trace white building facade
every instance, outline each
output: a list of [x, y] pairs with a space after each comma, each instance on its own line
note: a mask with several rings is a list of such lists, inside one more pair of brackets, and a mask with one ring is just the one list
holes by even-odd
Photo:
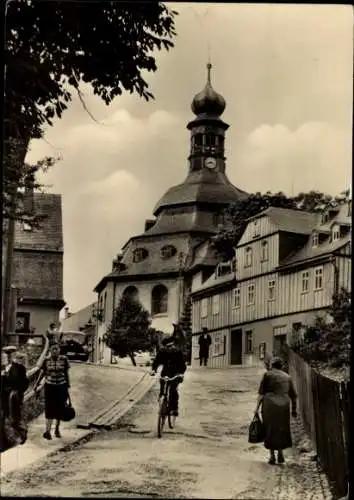
[[211, 236], [217, 232], [221, 212], [231, 203], [239, 199], [247, 197], [247, 193], [234, 186], [226, 176], [225, 133], [229, 126], [220, 118], [226, 106], [225, 100], [211, 87], [210, 74], [211, 65], [208, 65], [208, 77], [205, 89], [194, 97], [191, 108], [196, 117], [186, 125], [191, 134], [190, 151], [188, 158], [189, 167], [186, 179], [181, 184], [171, 187], [158, 202], [153, 211], [154, 219], [145, 221], [145, 230], [142, 234], [132, 237], [123, 248], [121, 253], [113, 263], [112, 272], [103, 277], [94, 289], [98, 296], [97, 304], [96, 359], [98, 363], [112, 363], [112, 352], [103, 342], [103, 338], [112, 320], [114, 310], [117, 306], [123, 293], [135, 294], [151, 315], [152, 327], [170, 334], [173, 329], [172, 323], [178, 323], [190, 309], [190, 298], [193, 276], [200, 271], [204, 276], [210, 276], [217, 262], [216, 257], [211, 251], [209, 241]]

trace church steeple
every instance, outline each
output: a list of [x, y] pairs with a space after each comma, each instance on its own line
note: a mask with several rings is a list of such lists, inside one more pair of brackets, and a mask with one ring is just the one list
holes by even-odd
[[213, 89], [211, 82], [211, 72], [212, 66], [209, 62], [207, 65], [207, 81], [203, 90], [194, 97], [191, 107], [193, 112], [196, 116], [194, 120], [188, 123], [187, 127], [191, 132], [191, 146], [189, 159], [191, 172], [203, 169], [204, 168], [224, 172], [225, 168], [224, 144], [225, 132], [229, 126], [220, 117], [225, 109], [226, 105], [224, 98]]

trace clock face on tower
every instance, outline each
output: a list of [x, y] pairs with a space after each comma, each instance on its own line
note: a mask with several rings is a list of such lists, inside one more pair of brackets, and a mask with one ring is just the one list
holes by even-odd
[[209, 157], [208, 159], [207, 157], [204, 163], [205, 167], [206, 167], [212, 170], [216, 168], [216, 159], [212, 157]]

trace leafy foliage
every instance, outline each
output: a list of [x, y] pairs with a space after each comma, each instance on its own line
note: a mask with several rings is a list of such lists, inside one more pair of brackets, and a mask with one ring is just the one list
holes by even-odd
[[30, 0], [7, 2], [5, 37], [6, 96], [5, 111], [7, 136], [26, 136], [30, 130], [31, 137], [41, 137], [43, 124], [51, 125], [54, 117], [60, 117], [70, 101], [74, 89], [83, 98], [78, 85], [82, 81], [91, 85], [95, 93], [108, 104], [125, 89], [131, 93], [135, 92], [147, 100], [153, 97], [142, 75], [144, 71], [156, 71], [157, 67], [152, 51], [173, 48], [172, 39], [175, 35], [174, 22], [175, 12], [159, 2], [88, 2], [84, 1], [68, 2], [45, 2]]
[[346, 289], [342, 288], [333, 298], [333, 302], [328, 312], [330, 317], [329, 321], [322, 317], [317, 317], [313, 324], [306, 327], [302, 339], [297, 339], [292, 346], [296, 353], [297, 352], [307, 361], [313, 365], [324, 364], [330, 367], [337, 368], [350, 365], [351, 337], [351, 305], [350, 294]]
[[116, 356], [123, 357], [129, 356], [135, 367], [135, 361], [134, 356], [137, 351], [150, 351], [157, 341], [157, 331], [150, 328], [151, 321], [149, 313], [135, 297], [128, 295], [123, 295], [120, 300], [118, 306], [114, 311], [112, 321], [105, 334], [103, 340]]
[[[40, 160], [34, 165], [24, 163], [21, 169], [18, 169], [17, 164], [16, 152], [12, 151], [7, 158], [7, 162], [4, 166], [4, 181], [3, 185], [4, 193], [2, 208], [3, 223], [6, 223], [11, 217], [19, 221], [28, 223], [33, 227], [38, 227], [43, 217], [35, 213], [28, 202], [30, 197], [29, 192], [34, 191], [44, 191], [47, 186], [39, 183], [36, 179], [36, 174], [40, 171], [45, 172], [57, 162], [60, 158], [49, 157], [45, 157]], [[16, 193], [16, 202], [13, 211], [11, 205], [12, 198], [9, 193]], [[10, 140], [9, 143], [16, 144], [16, 141]]]
[[247, 219], [256, 215], [262, 211], [272, 206], [281, 208], [296, 209], [311, 212], [321, 211], [330, 205], [334, 205], [346, 200], [349, 195], [348, 191], [343, 192], [340, 196], [335, 197], [316, 191], [311, 191], [307, 193], [302, 192], [294, 197], [287, 197], [284, 193], [280, 192], [273, 194], [270, 192], [263, 194], [259, 192], [250, 195], [246, 198], [231, 204], [224, 210], [223, 217], [223, 222], [218, 232], [212, 239], [213, 246], [223, 260], [231, 260], [234, 256], [234, 249], [243, 233], [247, 225]]
[[[3, 141], [4, 190], [8, 200], [12, 198], [17, 182], [20, 187], [27, 174], [24, 162], [30, 139], [43, 137], [45, 125], [52, 125], [55, 117], [60, 118], [72, 99], [73, 92], [77, 93], [86, 110], [86, 106], [79, 84], [83, 82], [91, 86], [95, 92], [107, 105], [125, 90], [149, 100], [154, 97], [142, 75], [145, 71], [154, 72], [157, 68], [153, 52], [162, 49], [169, 50], [173, 45], [172, 39], [175, 35], [174, 17], [177, 13], [159, 2], [90, 2], [79, 0], [72, 2], [50, 2], [30, 0], [6, 1], [5, 12], [5, 89]], [[5, 217], [10, 212], [6, 208]]]

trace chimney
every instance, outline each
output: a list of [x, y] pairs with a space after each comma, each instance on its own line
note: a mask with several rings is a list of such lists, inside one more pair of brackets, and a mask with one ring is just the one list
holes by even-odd
[[145, 222], [145, 232], [149, 230], [149, 229], [155, 225], [156, 221], [155, 219], [147, 219]]
[[25, 212], [30, 215], [33, 214], [34, 208], [34, 191], [33, 186], [35, 182], [35, 178], [34, 174], [30, 174], [26, 177], [25, 182], [25, 186], [23, 198], [24, 208]]

